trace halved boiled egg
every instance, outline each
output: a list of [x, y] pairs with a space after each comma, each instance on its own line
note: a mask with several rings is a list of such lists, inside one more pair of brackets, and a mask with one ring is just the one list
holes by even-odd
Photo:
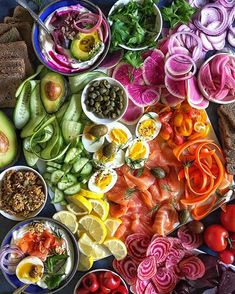
[[147, 142], [141, 139], [136, 138], [138, 139], [133, 140], [126, 150], [125, 158], [127, 165], [128, 165], [133, 169], [138, 169], [144, 166], [146, 160], [148, 159], [150, 150], [149, 151], [149, 146]]
[[136, 135], [137, 137], [147, 141], [154, 140], [152, 139], [156, 138], [160, 131], [162, 125], [159, 118], [158, 114], [157, 114], [153, 112], [149, 112], [149, 113], [144, 114], [140, 119], [136, 127]]
[[106, 169], [102, 170], [99, 170], [93, 174], [89, 180], [88, 185], [89, 190], [90, 190], [97, 193], [105, 193], [112, 189], [115, 184], [117, 180], [117, 173], [112, 169]]
[[130, 140], [132, 137], [132, 135], [130, 131], [126, 126], [119, 122], [115, 122], [108, 125], [108, 132], [106, 136], [107, 141], [115, 143], [119, 148], [125, 148], [130, 141]]
[[38, 257], [34, 256], [29, 256], [20, 261], [16, 268], [16, 275], [18, 279], [22, 282], [26, 284], [34, 284], [40, 281], [43, 275], [44, 269], [44, 265], [42, 261]]
[[82, 142], [84, 146], [85, 149], [89, 152], [94, 152], [98, 151], [103, 144], [105, 139], [105, 135], [107, 134], [108, 130], [107, 126], [105, 125], [87, 125], [84, 129], [82, 137]]
[[118, 151], [118, 148], [116, 144], [112, 143], [108, 143], [100, 148], [97, 152], [94, 153], [93, 158], [94, 161], [96, 165], [100, 167], [115, 168], [121, 167], [125, 162], [125, 155], [124, 151], [120, 149]]

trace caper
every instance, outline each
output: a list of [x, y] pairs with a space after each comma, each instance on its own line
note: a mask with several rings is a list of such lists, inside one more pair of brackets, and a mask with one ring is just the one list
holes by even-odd
[[108, 130], [107, 126], [102, 124], [98, 125], [94, 125], [89, 131], [89, 133], [97, 138], [99, 138], [107, 134]]
[[121, 114], [121, 110], [117, 109], [116, 111], [117, 115], [120, 115]]
[[114, 107], [115, 106], [115, 102], [111, 102], [111, 106]]
[[101, 94], [107, 93], [105, 92], [107, 91], [106, 88], [101, 88], [100, 91]]
[[113, 87], [115, 92], [118, 92], [120, 88], [116, 86]]
[[89, 98], [91, 98], [95, 99], [97, 96], [98, 95], [94, 92], [90, 94], [89, 93]]
[[100, 81], [94, 81], [92, 84], [92, 86], [96, 87], [100, 85]]
[[120, 107], [118, 108], [123, 109], [123, 103], [120, 103]]
[[95, 102], [95, 106], [97, 109], [100, 105], [100, 103], [99, 102]]
[[90, 110], [88, 111], [94, 112], [95, 110], [95, 108], [94, 107], [90, 107]]
[[93, 106], [95, 102], [94, 101], [93, 99], [90, 99], [89, 103], [92, 107]]
[[90, 102], [87, 98], [87, 100], [85, 100], [85, 104], [88, 105], [90, 104]]
[[116, 93], [114, 92], [113, 91], [110, 95], [111, 98], [116, 98]]
[[124, 91], [123, 90], [119, 88], [118, 92], [117, 92], [119, 96], [123, 96], [124, 95]]
[[95, 91], [95, 93], [98, 97], [100, 94], [100, 92], [99, 91]]
[[116, 113], [112, 113], [112, 117], [114, 120], [117, 116]]
[[115, 153], [117, 149], [117, 145], [116, 144], [112, 142], [113, 143], [109, 143], [103, 147], [102, 152], [104, 156], [109, 158], [110, 157]]
[[94, 87], [92, 85], [89, 89], [89, 92], [93, 92], [94, 91]]
[[102, 96], [98, 96], [96, 99], [96, 101], [100, 102], [104, 99], [103, 98]]
[[106, 103], [107, 106], [111, 104], [110, 100], [109, 102], [108, 100]]
[[103, 113], [106, 117], [107, 116], [109, 112], [110, 111], [106, 109]]
[[110, 111], [112, 110], [112, 106], [111, 105], [107, 107], [107, 110]]
[[105, 96], [103, 97], [104, 101], [108, 101], [109, 99], [109, 97], [107, 96]]
[[104, 83], [105, 87], [109, 89], [111, 86], [107, 80], [104, 80]]

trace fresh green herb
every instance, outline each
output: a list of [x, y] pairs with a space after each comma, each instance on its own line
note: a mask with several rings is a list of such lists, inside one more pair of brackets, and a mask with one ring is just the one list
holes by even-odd
[[64, 254], [58, 255], [60, 254], [57, 255], [49, 256], [46, 261], [45, 264], [45, 268], [44, 277], [43, 279], [47, 286], [49, 290], [51, 290], [57, 287], [58, 287], [62, 280], [62, 278], [65, 273], [65, 267], [68, 257], [68, 255]]
[[169, 22], [171, 28], [175, 27], [177, 24], [182, 23], [187, 24], [190, 20], [192, 16], [196, 11], [196, 9], [192, 7], [189, 3], [184, 0], [175, 0], [171, 5], [170, 7], [165, 7], [161, 10], [163, 18], [163, 20]]
[[123, 59], [128, 63], [134, 67], [135, 68], [139, 68], [143, 63], [143, 59], [141, 55], [142, 51], [127, 51], [125, 54]]
[[51, 227], [50, 228], [51, 230], [54, 234], [55, 235], [60, 239], [62, 238], [62, 235], [59, 228]]
[[141, 169], [140, 167], [137, 171], [137, 172], [136, 176], [139, 177], [143, 174], [144, 168], [143, 166]]
[[135, 192], [138, 192], [138, 189], [136, 188], [128, 188], [125, 192], [125, 198], [123, 199], [127, 200], [131, 198]]
[[32, 2], [37, 5], [38, 10], [39, 10], [43, 7], [45, 0], [32, 0], [28, 2]]
[[[132, 47], [149, 45], [153, 41], [155, 36], [157, 32], [155, 26], [154, 26], [156, 18], [154, 12], [154, 8], [155, 0], [144, 0], [142, 4], [137, 1], [132, 0], [127, 4], [118, 6], [109, 17], [112, 22], [111, 33], [112, 34], [111, 38], [112, 42], [111, 46], [111, 50], [116, 50], [120, 44], [124, 44], [127, 46]], [[135, 55], [135, 64], [140, 61]], [[130, 60], [130, 56], [126, 57]]]
[[129, 158], [126, 158], [126, 162], [130, 167], [133, 171], [134, 170], [138, 168], [136, 167], [141, 167], [141, 163], [142, 163], [144, 159], [133, 160]]
[[166, 177], [166, 173], [164, 169], [160, 167], [156, 167], [152, 169], [151, 168], [151, 172], [156, 178], [161, 179], [162, 179]]

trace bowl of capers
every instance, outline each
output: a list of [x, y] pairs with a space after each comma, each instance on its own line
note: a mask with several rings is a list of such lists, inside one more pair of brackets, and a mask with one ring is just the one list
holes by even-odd
[[125, 89], [121, 83], [116, 80], [112, 78], [106, 77], [98, 78], [91, 81], [84, 89], [82, 93], [81, 101], [83, 110], [87, 117], [92, 121], [97, 124], [104, 124], [111, 123], [118, 120], [122, 117], [126, 110], [128, 105], [128, 96]]

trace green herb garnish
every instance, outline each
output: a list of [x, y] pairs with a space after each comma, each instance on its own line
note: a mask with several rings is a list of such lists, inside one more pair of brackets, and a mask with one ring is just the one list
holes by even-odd
[[124, 56], [123, 58], [124, 60], [125, 61], [131, 65], [135, 68], [139, 68], [143, 63], [143, 59], [141, 55], [142, 51], [127, 51]]
[[123, 199], [128, 200], [133, 196], [133, 194], [136, 192], [138, 192], [138, 189], [136, 188], [128, 188], [125, 192], [125, 198]]
[[163, 20], [169, 22], [171, 28], [175, 27], [177, 24], [182, 23], [186, 24], [190, 21], [192, 16], [196, 11], [196, 9], [192, 7], [189, 3], [184, 0], [175, 0], [171, 5], [170, 7], [166, 7], [162, 8], [161, 13], [162, 11]]

